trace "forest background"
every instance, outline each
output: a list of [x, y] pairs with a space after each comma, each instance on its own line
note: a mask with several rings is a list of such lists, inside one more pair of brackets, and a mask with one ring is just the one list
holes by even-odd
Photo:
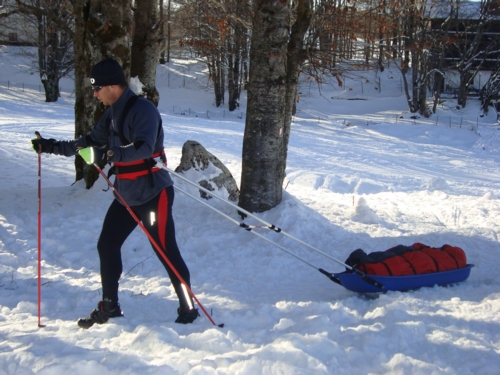
[[[87, 77], [91, 67], [103, 58], [111, 56], [120, 62], [128, 77], [137, 77], [142, 85], [142, 94], [158, 105], [159, 97], [155, 82], [157, 63], [169, 61], [172, 53], [186, 53], [206, 62], [216, 107], [226, 106], [226, 89], [228, 111], [234, 111], [239, 105], [242, 90], [247, 90], [247, 106], [239, 205], [251, 211], [263, 212], [281, 203], [291, 121], [300, 95], [297, 91], [299, 76], [303, 74], [320, 85], [328, 80], [341, 87], [346, 78], [370, 69], [382, 72], [392, 63], [399, 71], [402, 87], [410, 112], [429, 117], [435, 112], [444, 90], [455, 93], [458, 107], [465, 107], [471, 91], [480, 95], [483, 110], [486, 114], [498, 98], [500, 88], [499, 37], [499, 4], [497, 0], [466, 1], [460, 0], [280, 0], [136, 1], [92, 2], [81, 0], [11, 0], [2, 2], [0, 18], [19, 29], [19, 34], [27, 36], [27, 42], [39, 46], [36, 59], [47, 102], [56, 101], [59, 96], [59, 81], [64, 75], [75, 74], [75, 137], [86, 135], [105, 109], [93, 99]], [[87, 188], [91, 187], [99, 175], [94, 168], [86, 165], [80, 157], [75, 159], [76, 179], [85, 179]], [[474, 88], [475, 77], [488, 68], [483, 84]], [[2, 28], [12, 37], [14, 33], [6, 27]], [[457, 76], [456, 84], [449, 78]]]

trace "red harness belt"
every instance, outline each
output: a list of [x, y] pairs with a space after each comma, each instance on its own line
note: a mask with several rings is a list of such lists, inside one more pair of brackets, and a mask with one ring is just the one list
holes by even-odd
[[129, 162], [115, 162], [113, 165], [113, 173], [115, 174], [116, 178], [130, 180], [134, 180], [138, 177], [143, 176], [159, 171], [161, 168], [155, 167], [156, 163], [155, 158], [160, 157], [165, 163], [165, 153], [163, 149], [160, 153], [153, 154], [151, 158]]

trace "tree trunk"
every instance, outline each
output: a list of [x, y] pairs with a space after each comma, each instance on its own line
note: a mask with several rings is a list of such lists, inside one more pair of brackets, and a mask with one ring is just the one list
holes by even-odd
[[282, 200], [282, 182], [284, 178], [284, 161], [279, 159], [280, 150], [283, 146], [283, 131], [285, 111], [286, 82], [287, 42], [290, 26], [290, 12], [286, 3], [276, 0], [256, 0], [250, 51], [250, 72], [249, 76], [247, 112], [243, 146], [241, 188], [239, 203], [240, 207], [253, 212], [263, 212], [276, 206]]
[[240, 79], [239, 74], [240, 70], [242, 37], [243, 30], [237, 27], [232, 35], [232, 38], [227, 38], [232, 41], [228, 45], [228, 105], [229, 111], [233, 111], [240, 106], [239, 105], [241, 86], [239, 82]]
[[419, 74], [420, 54], [412, 49], [411, 54], [412, 58], [411, 59], [412, 83], [412, 105], [410, 109], [413, 114], [419, 110], [419, 91], [420, 89]]
[[405, 95], [410, 111], [411, 112], [413, 113], [413, 105], [409, 89], [408, 79], [407, 78], [407, 74], [406, 74], [408, 70], [406, 69], [401, 69], [403, 85], [403, 87]]
[[[41, 12], [37, 12], [36, 14], [38, 30], [38, 63], [41, 81], [44, 87], [45, 97], [45, 102], [56, 102], [59, 97], [59, 79], [57, 61], [58, 56], [56, 55], [59, 45], [57, 30], [58, 30], [57, 26], [48, 21], [46, 15]], [[38, 9], [43, 9], [39, 1], [37, 1], [36, 5]]]
[[435, 71], [433, 75], [434, 80], [433, 81], [433, 89], [432, 87], [434, 97], [433, 104], [432, 112], [435, 114], [437, 110], [437, 106], [439, 103], [444, 86], [444, 72], [443, 74], [445, 53], [443, 44], [436, 49], [434, 54], [437, 58], [437, 66], [435, 67]]
[[[162, 21], [161, 24], [161, 33], [162, 37], [166, 37], [166, 50], [165, 48], [161, 51], [160, 58], [160, 64], [165, 64], [166, 62], [170, 62], [170, 55], [171, 31], [170, 25], [171, 11], [171, 0], [167, 0], [167, 10], [165, 15], [164, 8], [164, 1], [160, 1], [160, 13]], [[167, 30], [165, 35], [165, 25]]]
[[233, 98], [233, 93], [237, 92], [237, 73], [235, 79], [235, 73], [233, 68], [235, 63], [234, 61], [236, 57], [234, 56], [231, 44], [234, 43], [230, 40], [233, 38], [228, 38], [227, 49], [228, 49], [227, 60], [228, 67], [227, 71], [228, 93], [228, 105], [229, 111], [234, 111], [237, 106], [237, 99]]
[[480, 93], [481, 106], [485, 114], [488, 114], [490, 104], [491, 105], [500, 98], [500, 63], [498, 61], [485, 85], [481, 88]]
[[45, 55], [46, 62], [45, 67], [45, 77], [46, 79], [42, 81], [44, 88], [45, 92], [46, 102], [56, 102], [60, 96], [59, 89], [59, 80], [57, 59], [58, 57], [57, 52], [59, 45], [59, 41], [57, 33], [55, 32], [56, 28], [55, 25], [49, 25], [47, 32], [47, 48], [50, 52]]
[[135, 27], [132, 47], [131, 50], [131, 77], [138, 77], [143, 86], [143, 94], [157, 106], [159, 101], [159, 94], [155, 85], [156, 69], [159, 59], [161, 46], [163, 41], [163, 36], [161, 33], [160, 16], [159, 11], [160, 7], [159, 0], [143, 1], [136, 8], [134, 15], [134, 21]]
[[380, 72], [383, 72], [385, 68], [384, 67], [383, 63], [384, 59], [384, 46], [386, 42], [385, 43], [384, 36], [384, 29], [387, 28], [386, 11], [386, 5], [385, 1], [381, 1], [379, 5], [383, 8], [379, 12], [379, 42], [378, 65]]
[[437, 106], [439, 103], [443, 89], [444, 83], [444, 77], [441, 71], [438, 71], [433, 74], [434, 81], [433, 84], [433, 94], [434, 92], [433, 105], [432, 112], [435, 114], [437, 110]]
[[290, 132], [291, 116], [298, 79], [298, 71], [303, 60], [302, 40], [310, 22], [312, 0], [300, 0], [297, 5], [297, 20], [290, 35], [291, 14], [286, 1], [257, 0], [255, 4], [250, 55], [250, 78], [248, 90], [247, 114], [243, 145], [241, 188], [239, 204], [244, 209], [255, 212], [261, 212], [271, 209], [282, 201], [282, 186], [285, 175], [287, 148]]
[[53, 75], [49, 74], [48, 73], [47, 78], [47, 79], [42, 81], [44, 87], [45, 95], [45, 101], [48, 102], [56, 102], [60, 96], [58, 82], [59, 84], [59, 79]]
[[[112, 2], [91, 2], [87, 0], [72, 0], [75, 18], [75, 36], [74, 43], [75, 65], [75, 138], [88, 134], [95, 123], [103, 113], [104, 107], [93, 98], [88, 79], [92, 66], [106, 57], [113, 57], [120, 63], [127, 77], [130, 70], [130, 34], [132, 27], [132, 15], [130, 0], [121, 0]], [[85, 179], [87, 189], [92, 187], [99, 175], [95, 168], [86, 164], [78, 154], [75, 159], [76, 180]]]
[[167, 21], [167, 49], [166, 62], [170, 62], [171, 41], [172, 36], [171, 35], [171, 0], [168, 0], [168, 4]]
[[471, 74], [468, 72], [461, 72], [460, 77], [459, 89], [458, 90], [457, 104], [465, 108], [467, 103], [468, 90], [471, 80]]
[[279, 158], [283, 161], [281, 185], [286, 175], [285, 172], [289, 139], [290, 135], [292, 118], [296, 110], [296, 105], [297, 91], [301, 67], [302, 63], [307, 59], [307, 52], [304, 46], [304, 37], [311, 23], [312, 11], [312, 1], [308, 0], [301, 0], [297, 6], [297, 18], [292, 28], [290, 37], [287, 48], [287, 53], [288, 57], [287, 64], [285, 113], [283, 137], [283, 146], [280, 150]]
[[224, 102], [224, 94], [225, 90], [224, 77], [224, 71], [222, 66], [221, 61], [220, 53], [215, 52], [208, 57], [208, 61], [207, 65], [209, 69], [209, 76], [214, 86], [215, 102], [215, 106], [218, 107], [222, 106]]
[[[464, 68], [460, 65], [458, 71], [460, 74], [460, 82], [458, 87], [458, 91], [457, 104], [461, 105], [464, 109], [467, 104], [467, 95], [469, 91], [469, 87], [475, 76], [475, 71], [470, 68]], [[468, 64], [459, 64], [464, 65], [468, 66]]]
[[219, 54], [217, 69], [218, 67], [218, 74], [220, 81], [220, 86], [219, 84], [220, 90], [220, 99], [221, 101], [217, 107], [224, 105], [225, 101], [224, 96], [225, 98], [225, 86], [226, 88], [225, 79], [226, 75], [223, 61], [224, 57], [224, 53]]
[[427, 91], [428, 85], [429, 57], [427, 51], [420, 51], [420, 63], [418, 72], [419, 76], [419, 94], [418, 101], [419, 113], [427, 117], [431, 116], [430, 115], [427, 105]]

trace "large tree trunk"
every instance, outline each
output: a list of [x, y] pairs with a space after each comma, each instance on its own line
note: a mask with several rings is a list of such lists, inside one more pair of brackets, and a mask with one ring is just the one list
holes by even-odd
[[250, 68], [247, 111], [243, 145], [241, 188], [239, 203], [240, 207], [253, 212], [262, 212], [274, 207], [282, 200], [282, 182], [284, 178], [284, 161], [279, 159], [280, 150], [283, 146], [283, 131], [285, 110], [287, 46], [290, 24], [290, 12], [286, 3], [278, 0], [257, 0], [255, 4], [250, 53]]
[[[120, 63], [127, 77], [130, 70], [130, 35], [132, 27], [132, 19], [131, 2], [127, 0], [117, 0], [113, 2], [91, 2], [87, 0], [72, 0], [75, 17], [75, 38], [74, 43], [75, 65], [75, 138], [88, 134], [92, 127], [102, 114], [105, 109], [93, 97], [88, 80], [92, 66], [106, 57], [113, 57]], [[94, 167], [89, 167], [78, 154], [75, 159], [76, 180], [85, 179], [86, 187], [90, 188], [97, 179], [99, 174]]]
[[301, 62], [302, 42], [304, 34], [309, 24], [311, 0], [298, 1], [298, 18], [290, 36], [291, 14], [286, 2], [278, 0], [259, 0], [255, 2], [250, 57], [250, 78], [248, 90], [247, 114], [243, 145], [241, 188], [239, 204], [244, 209], [255, 212], [261, 212], [271, 209], [282, 201], [282, 186], [285, 175], [287, 148], [290, 131], [291, 116], [298, 78], [298, 71]]
[[161, 18], [159, 12], [160, 7], [159, 0], [143, 1], [136, 7], [134, 18], [135, 28], [131, 53], [131, 77], [138, 77], [143, 85], [143, 93], [145, 93], [147, 98], [153, 102], [157, 107], [159, 100], [159, 94], [155, 86], [156, 70], [164, 37], [161, 33]]

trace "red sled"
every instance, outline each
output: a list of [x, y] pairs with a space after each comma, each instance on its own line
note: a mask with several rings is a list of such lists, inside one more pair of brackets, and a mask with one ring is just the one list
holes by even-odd
[[382, 252], [375, 252], [367, 254], [361, 249], [352, 252], [345, 264], [353, 268], [344, 272], [331, 275], [331, 279], [349, 290], [360, 293], [377, 293], [389, 291], [404, 291], [418, 289], [422, 287], [427, 287], [447, 285], [464, 281], [469, 277], [471, 268], [475, 265], [466, 263], [466, 254], [461, 248], [448, 245], [444, 245], [437, 249], [420, 243], [416, 243], [411, 246], [400, 245]]

